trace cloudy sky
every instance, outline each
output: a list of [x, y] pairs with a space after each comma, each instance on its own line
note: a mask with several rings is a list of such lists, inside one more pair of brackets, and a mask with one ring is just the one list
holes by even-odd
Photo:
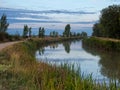
[[96, 22], [99, 20], [100, 12], [103, 8], [110, 6], [108, 5], [118, 4], [116, 5], [120, 4], [120, 0], [0, 0], [0, 17], [3, 13], [7, 14], [10, 24], [9, 28], [23, 28], [23, 25], [26, 24], [30, 25], [32, 27], [37, 28], [41, 25], [47, 28], [58, 29], [63, 29], [66, 24], [69, 23], [70, 23], [73, 29], [78, 29], [82, 28], [89, 27], [91, 28], [95, 22]]

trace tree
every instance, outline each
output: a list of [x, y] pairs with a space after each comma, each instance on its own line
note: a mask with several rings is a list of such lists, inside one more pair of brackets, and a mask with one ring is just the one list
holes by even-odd
[[38, 34], [39, 38], [43, 36], [42, 35], [41, 26], [39, 29], [39, 36]]
[[29, 36], [30, 38], [31, 36], [31, 32], [32, 34], [31, 28], [32, 30], [31, 26], [30, 28], [26, 25], [24, 25], [23, 34], [24, 39], [25, 38]]
[[50, 37], [54, 36], [53, 35], [53, 32], [50, 32]]
[[30, 26], [29, 31], [29, 37], [31, 37], [32, 31], [31, 30], [32, 28]]
[[8, 28], [9, 24], [7, 21], [7, 19], [6, 15], [3, 14], [0, 20], [0, 32], [6, 32], [7, 28]]
[[101, 15], [100, 22], [103, 27], [104, 27], [105, 33], [108, 37], [115, 38], [120, 38], [120, 24], [119, 20], [120, 14], [120, 5], [114, 5], [110, 6], [106, 8], [101, 11]]
[[80, 37], [82, 35], [79, 33], [77, 33], [77, 36]]
[[63, 36], [68, 37], [70, 37], [70, 32], [71, 34], [70, 29], [71, 29], [70, 24], [67, 24], [65, 27], [65, 29], [63, 33]]
[[51, 33], [50, 31], [50, 36], [53, 37], [58, 37], [58, 32], [52, 31]]
[[87, 33], [86, 32], [82, 32], [81, 35], [81, 37], [85, 38], [86, 36], [87, 38]]
[[102, 29], [101, 27], [100, 29], [100, 25], [101, 24], [97, 23], [95, 25], [94, 23], [92, 36], [97, 36], [98, 37], [103, 36]]
[[42, 37], [46, 36], [45, 35], [45, 30], [43, 26], [42, 31]]
[[108, 8], [104, 8], [101, 12], [101, 14], [100, 18], [99, 23], [95, 24], [93, 28], [93, 36], [99, 36], [113, 38], [120, 38], [120, 5], [114, 5], [107, 7]]
[[45, 32], [44, 28], [41, 28], [40, 26], [39, 31], [39, 37], [43, 37], [42, 38], [45, 36]]

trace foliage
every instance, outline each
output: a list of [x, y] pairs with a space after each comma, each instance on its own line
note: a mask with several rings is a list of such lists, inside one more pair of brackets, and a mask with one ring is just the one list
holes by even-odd
[[27, 37], [31, 37], [31, 26], [30, 28], [26, 25], [24, 25], [23, 33], [23, 37], [26, 38]]
[[31, 29], [32, 29], [30, 26], [29, 31], [29, 37], [33, 36], [31, 35], [32, 33]]
[[100, 19], [98, 23], [94, 24], [93, 31], [93, 36], [96, 36], [101, 37], [99, 36], [105, 37], [116, 38], [120, 38], [120, 5], [113, 5], [111, 6], [110, 6], [106, 8], [101, 11], [101, 15]]
[[9, 25], [7, 22], [7, 18], [6, 15], [3, 14], [0, 20], [0, 32], [4, 32], [5, 33]]
[[58, 37], [58, 32], [52, 31], [54, 32], [50, 32], [50, 36], [53, 37]]
[[0, 41], [4, 41], [8, 39], [9, 38], [9, 34], [6, 32], [9, 25], [7, 21], [7, 19], [6, 15], [3, 14], [0, 20]]
[[70, 24], [67, 24], [65, 27], [65, 29], [63, 33], [63, 36], [68, 37], [70, 37], [70, 32], [71, 34], [70, 29], [71, 29]]
[[40, 27], [39, 30], [39, 35], [38, 36], [43, 38], [45, 35], [45, 29]]
[[82, 38], [86, 38], [87, 37], [87, 33], [86, 32], [82, 32], [81, 35]]
[[9, 38], [9, 37], [8, 33], [4, 32], [0, 32], [0, 41], [3, 41]]

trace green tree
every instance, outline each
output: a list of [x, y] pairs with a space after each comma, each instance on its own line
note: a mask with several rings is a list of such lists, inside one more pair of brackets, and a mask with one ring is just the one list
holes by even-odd
[[94, 23], [92, 36], [99, 36], [97, 37], [103, 36], [102, 28], [101, 28], [99, 23], [96, 23], [95, 25]]
[[24, 25], [23, 33], [23, 37], [26, 38], [27, 36], [28, 30], [28, 26], [26, 25]]
[[87, 38], [87, 33], [86, 32], [82, 32], [81, 35], [81, 37], [85, 38], [86, 36]]
[[41, 26], [39, 29], [39, 36], [38, 34], [39, 38], [43, 36], [42, 35]]
[[31, 35], [32, 33], [31, 29], [32, 29], [30, 26], [29, 31], [29, 37], [33, 36]]
[[100, 18], [99, 23], [95, 24], [93, 28], [93, 36], [100, 36], [105, 37], [116, 38], [120, 38], [120, 5], [114, 5], [110, 6], [106, 8], [105, 8], [101, 11], [101, 15]]
[[77, 36], [80, 37], [82, 35], [79, 33], [77, 33]]
[[58, 32], [52, 31], [51, 33], [50, 31], [50, 36], [53, 37], [58, 37]]
[[59, 36], [58, 32], [56, 32], [55, 37], [58, 37]]
[[7, 21], [7, 19], [6, 15], [3, 14], [0, 20], [0, 32], [6, 32], [7, 28], [8, 28], [9, 24]]
[[67, 24], [65, 27], [65, 29], [63, 33], [63, 36], [68, 37], [70, 37], [70, 32], [71, 34], [70, 29], [71, 29], [70, 24]]
[[50, 32], [50, 37], [54, 36], [53, 35], [53, 32]]
[[102, 10], [101, 13], [102, 14], [100, 20], [100, 22], [104, 28], [105, 32], [105, 33], [108, 37], [115, 38], [120, 38], [120, 24], [119, 20], [120, 14], [120, 5], [113, 5], [111, 6], [110, 6]]
[[42, 38], [45, 36], [45, 32], [44, 28], [41, 28], [40, 26], [39, 31], [39, 37], [43, 37]]
[[46, 36], [45, 35], [45, 30], [43, 26], [42, 31], [42, 37]]

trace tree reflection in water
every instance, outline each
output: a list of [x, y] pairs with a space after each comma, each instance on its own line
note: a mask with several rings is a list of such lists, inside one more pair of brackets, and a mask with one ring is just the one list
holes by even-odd
[[53, 43], [55, 44], [52, 44], [51, 43], [50, 48], [54, 49], [58, 47], [58, 43]]
[[63, 42], [64, 50], [65, 48], [66, 53], [70, 53], [70, 48], [71, 42], [69, 41], [70, 42], [65, 41], [67, 42]]
[[101, 58], [99, 62], [100, 67], [101, 65], [101, 71], [100, 69], [101, 74], [107, 77], [112, 80], [118, 80], [120, 83], [120, 53], [111, 52], [107, 52], [100, 50], [90, 47], [86, 46], [88, 45], [83, 44], [82, 46], [84, 50], [94, 55], [99, 55]]
[[39, 50], [39, 55], [43, 55], [45, 50], [44, 47], [40, 47]]

